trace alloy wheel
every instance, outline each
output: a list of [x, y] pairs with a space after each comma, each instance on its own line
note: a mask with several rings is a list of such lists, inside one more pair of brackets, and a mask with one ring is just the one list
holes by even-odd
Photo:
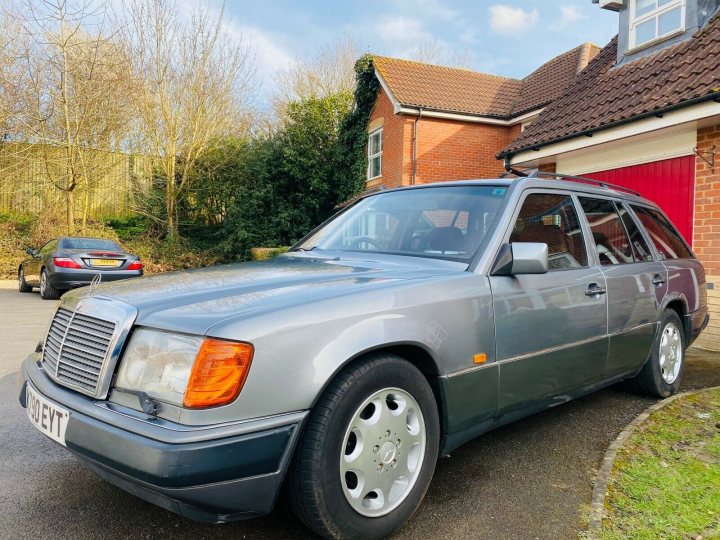
[[408, 392], [397, 388], [385, 388], [369, 396], [355, 412], [345, 432], [340, 459], [340, 479], [345, 497], [355, 511], [366, 517], [379, 517], [387, 514], [399, 506], [412, 490], [421, 470], [426, 448], [426, 426], [419, 404]]
[[674, 383], [678, 376], [682, 365], [683, 357], [683, 352], [682, 339], [678, 328], [673, 322], [669, 322], [664, 328], [661, 336], [659, 348], [659, 360], [661, 373], [664, 381], [668, 384]]

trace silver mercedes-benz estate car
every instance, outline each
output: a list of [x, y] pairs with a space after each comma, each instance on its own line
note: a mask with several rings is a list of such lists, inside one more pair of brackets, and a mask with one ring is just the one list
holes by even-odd
[[23, 363], [18, 382], [19, 398], [34, 425], [102, 477], [145, 500], [199, 521], [226, 522], [270, 512], [282, 487], [299, 518], [321, 536], [344, 538], [385, 538], [409, 519], [425, 495], [438, 458], [486, 431], [624, 379], [633, 379], [640, 390], [661, 398], [677, 392], [683, 374], [684, 351], [708, 323], [704, 269], [667, 217], [652, 203], [628, 191], [588, 181], [531, 177], [436, 184], [381, 192], [362, 198], [306, 236], [289, 252], [270, 261], [177, 272], [72, 291], [61, 299], [43, 344]]

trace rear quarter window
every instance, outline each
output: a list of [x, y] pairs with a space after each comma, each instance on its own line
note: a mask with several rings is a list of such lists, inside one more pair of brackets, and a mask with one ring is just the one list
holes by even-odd
[[693, 255], [682, 238], [680, 234], [670, 222], [661, 214], [655, 210], [643, 207], [633, 206], [632, 207], [642, 225], [658, 251], [662, 259], [670, 259], [693, 258]]

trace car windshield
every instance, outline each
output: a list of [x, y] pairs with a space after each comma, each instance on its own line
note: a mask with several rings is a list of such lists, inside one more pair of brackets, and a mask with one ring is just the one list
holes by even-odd
[[110, 240], [87, 238], [67, 238], [63, 240], [62, 247], [65, 249], [92, 250], [105, 250], [122, 251], [122, 248], [116, 243]]
[[297, 250], [334, 250], [360, 252], [371, 252], [439, 258], [460, 261], [469, 261], [476, 252], [493, 225], [494, 218], [507, 191], [507, 186], [452, 186], [393, 191], [367, 197], [333, 219], [297, 246]]

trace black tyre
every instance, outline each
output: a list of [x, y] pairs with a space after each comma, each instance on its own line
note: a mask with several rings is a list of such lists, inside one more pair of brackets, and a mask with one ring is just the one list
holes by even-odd
[[61, 294], [61, 291], [53, 287], [50, 282], [49, 275], [47, 269], [43, 268], [41, 272], [40, 283], [40, 294], [42, 299], [47, 300], [54, 300], [59, 298]]
[[420, 371], [400, 357], [381, 353], [350, 365], [333, 380], [312, 411], [302, 436], [288, 475], [287, 489], [291, 506], [300, 519], [316, 533], [326, 538], [367, 539], [388, 537], [409, 519], [421, 503], [431, 480], [437, 460], [440, 434], [438, 410], [431, 388]]
[[19, 292], [24, 293], [28, 293], [33, 291], [33, 287], [27, 284], [25, 280], [24, 269], [21, 267], [18, 272], [18, 288]]
[[681, 319], [674, 310], [668, 309], [662, 314], [658, 334], [655, 339], [650, 357], [639, 374], [635, 378], [636, 385], [642, 392], [656, 397], [665, 398], [678, 392], [683, 374], [685, 361], [685, 346], [686, 340]]

